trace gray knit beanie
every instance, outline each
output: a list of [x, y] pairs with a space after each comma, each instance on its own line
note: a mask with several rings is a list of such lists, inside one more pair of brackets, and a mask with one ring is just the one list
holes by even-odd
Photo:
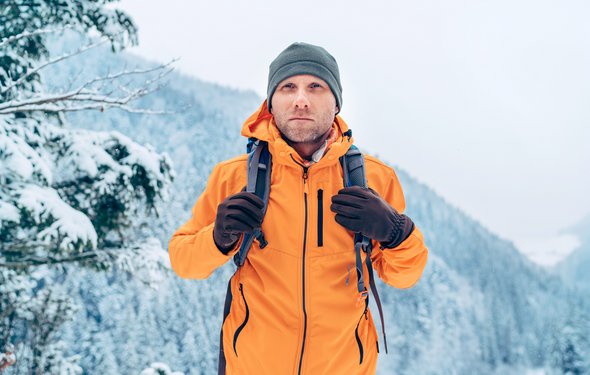
[[285, 79], [295, 75], [304, 74], [309, 74], [320, 78], [326, 82], [334, 95], [339, 110], [341, 109], [342, 103], [342, 88], [340, 80], [338, 65], [334, 57], [321, 47], [301, 42], [297, 42], [292, 44], [280, 53], [270, 65], [267, 92], [267, 101], [268, 109], [271, 110], [271, 99], [279, 83]]

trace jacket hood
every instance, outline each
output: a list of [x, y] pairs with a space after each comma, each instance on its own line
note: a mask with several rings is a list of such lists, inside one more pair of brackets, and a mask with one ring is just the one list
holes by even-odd
[[[251, 137], [268, 142], [269, 146], [269, 150], [273, 156], [273, 161], [278, 161], [277, 159], [284, 159], [292, 164], [292, 159], [302, 163], [302, 159], [299, 155], [282, 137], [280, 132], [275, 123], [273, 115], [269, 112], [266, 99], [261, 105], [244, 123], [240, 134], [246, 137]], [[337, 114], [331, 127], [337, 131], [337, 139], [331, 146], [319, 163], [336, 162], [340, 156], [344, 155], [349, 148], [353, 143], [353, 138], [349, 135], [343, 135], [350, 129], [345, 121]]]

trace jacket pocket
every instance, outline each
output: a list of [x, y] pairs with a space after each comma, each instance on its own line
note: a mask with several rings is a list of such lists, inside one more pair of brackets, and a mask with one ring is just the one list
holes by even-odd
[[323, 189], [318, 189], [317, 193], [318, 205], [317, 229], [317, 246], [322, 248], [323, 244]]
[[359, 350], [359, 365], [362, 364], [364, 355], [364, 350], [362, 341], [360, 336], [359, 335], [359, 326], [363, 319], [363, 316], [367, 321], [368, 319], [367, 312], [366, 308], [365, 310], [359, 319], [355, 331], [355, 337]]
[[245, 305], [245, 316], [244, 320], [240, 326], [239, 326], [234, 334], [233, 343], [233, 348], [234, 352], [238, 357], [236, 346], [238, 338], [240, 334], [245, 327], [248, 322], [249, 318], [249, 308], [244, 294], [243, 285], [241, 282], [239, 287], [240, 293]]

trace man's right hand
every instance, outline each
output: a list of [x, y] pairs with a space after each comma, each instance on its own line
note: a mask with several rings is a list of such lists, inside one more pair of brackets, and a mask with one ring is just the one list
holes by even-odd
[[264, 203], [258, 196], [250, 192], [243, 191], [226, 198], [218, 207], [213, 233], [214, 241], [219, 250], [226, 255], [235, 245], [242, 233], [252, 233], [255, 229], [260, 228], [264, 217], [263, 212]]

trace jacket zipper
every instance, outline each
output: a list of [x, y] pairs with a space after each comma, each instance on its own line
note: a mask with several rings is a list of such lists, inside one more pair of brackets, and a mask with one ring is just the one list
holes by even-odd
[[236, 348], [237, 340], [239, 335], [246, 325], [249, 319], [249, 310], [248, 305], [245, 298], [243, 290], [243, 285], [241, 282], [240, 285], [239, 289], [242, 296], [242, 298], [245, 304], [246, 310], [245, 318], [242, 324], [239, 326], [234, 335], [233, 344], [234, 353], [235, 353], [238, 357]]
[[322, 248], [323, 244], [323, 189], [318, 189], [318, 212], [317, 231], [318, 235], [317, 242], [317, 246]]
[[308, 212], [307, 195], [308, 197], [308, 187], [307, 183], [308, 175], [308, 167], [302, 166], [303, 168], [304, 197], [305, 216], [304, 225], [303, 251], [302, 254], [302, 302], [304, 318], [304, 327], [302, 344], [299, 365], [298, 370], [298, 374], [301, 375], [302, 363], [306, 339], [307, 321], [307, 316], [305, 302], [305, 265], [306, 243], [307, 232]]

